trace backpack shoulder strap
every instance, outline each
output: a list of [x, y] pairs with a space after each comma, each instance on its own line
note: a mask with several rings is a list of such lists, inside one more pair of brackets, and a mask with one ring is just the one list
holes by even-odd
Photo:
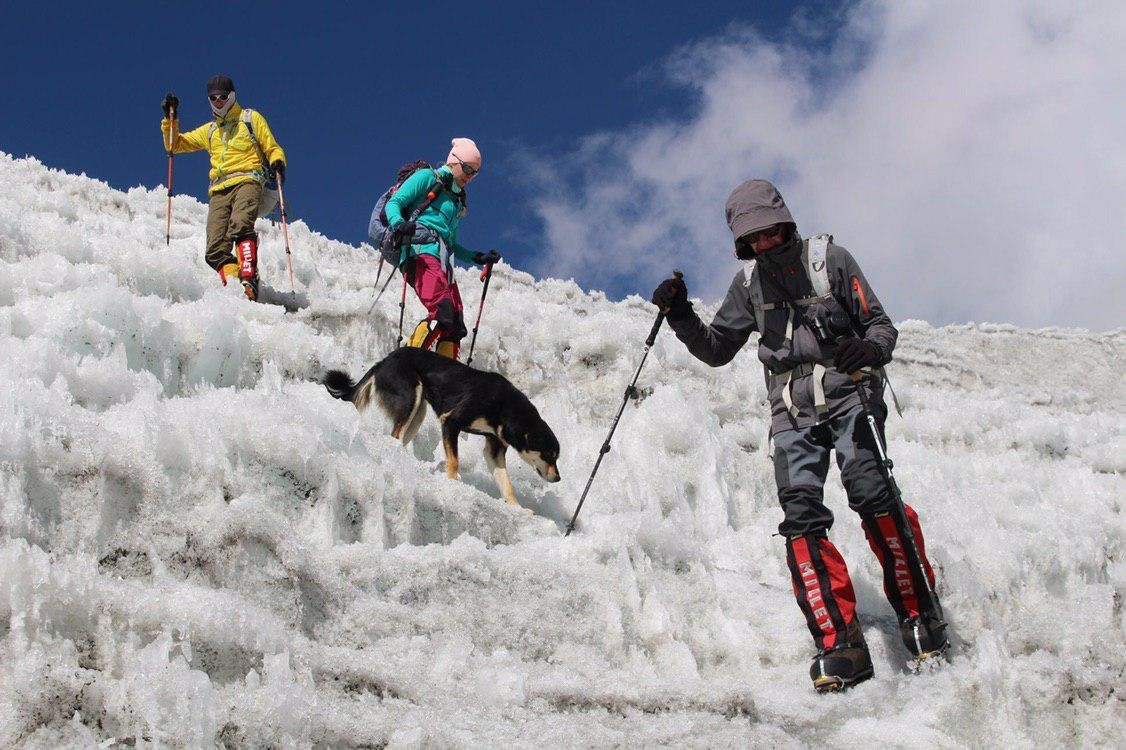
[[831, 294], [831, 286], [829, 280], [827, 265], [827, 249], [833, 238], [831, 234], [820, 234], [810, 238], [807, 242], [804, 257], [807, 273], [812, 284], [815, 296], [824, 297]]
[[758, 264], [753, 261], [747, 261], [744, 266], [744, 287], [747, 288], [758, 331], [761, 335], [765, 328], [765, 312], [766, 306], [762, 287], [758, 272]]
[[254, 110], [245, 107], [240, 114], [240, 121], [245, 124], [252, 139], [261, 151], [261, 147], [258, 141], [253, 122], [252, 117]]
[[[416, 222], [420, 215], [449, 188], [449, 184], [433, 167], [428, 168], [436, 182], [436, 186], [431, 187], [426, 196], [424, 196], [412, 210], [409, 219]], [[429, 197], [433, 194], [433, 198]]]
[[[467, 203], [467, 194], [464, 188], [459, 192], [456, 192], [451, 189], [453, 180], [452, 174], [442, 177], [437, 170], [431, 167], [431, 170], [437, 182], [440, 183], [442, 191], [448, 191], [455, 202], [465, 206]], [[441, 191], [438, 194], [440, 195]]]
[[248, 131], [262, 161], [265, 167], [269, 168], [269, 163], [266, 155], [256, 135], [253, 123], [252, 117], [254, 110], [247, 108], [243, 108], [239, 120], [246, 125]]

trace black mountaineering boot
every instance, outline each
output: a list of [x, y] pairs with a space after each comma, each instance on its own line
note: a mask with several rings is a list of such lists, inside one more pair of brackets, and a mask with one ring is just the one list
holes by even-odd
[[863, 681], [873, 676], [874, 672], [867, 645], [862, 634], [858, 620], [852, 620], [841, 643], [829, 649], [820, 651], [814, 659], [810, 669], [810, 675], [816, 691], [820, 693], [837, 692]]
[[946, 624], [940, 620], [927, 616], [907, 618], [900, 622], [900, 632], [904, 645], [919, 661], [942, 655], [947, 649], [949, 644], [946, 635]]

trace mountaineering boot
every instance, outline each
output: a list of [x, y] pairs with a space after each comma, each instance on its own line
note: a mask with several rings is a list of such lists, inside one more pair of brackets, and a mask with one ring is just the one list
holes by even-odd
[[885, 594], [899, 618], [901, 635], [904, 645], [917, 659], [924, 659], [941, 653], [947, 649], [946, 624], [936, 617], [928, 590], [934, 591], [935, 577], [926, 554], [923, 536], [917, 515], [911, 507], [905, 504], [904, 509], [926, 577], [924, 581], [920, 572], [920, 563], [896, 513], [885, 512], [862, 516], [862, 524], [870, 546], [883, 568]]
[[247, 298], [251, 301], [257, 301], [258, 295], [258, 278], [256, 276], [248, 279], [240, 278], [240, 281], [244, 289], [244, 292]]
[[437, 354], [456, 360], [458, 359], [460, 349], [460, 345], [456, 342], [451, 340], [443, 340], [438, 342], [436, 349]]
[[221, 278], [223, 286], [227, 285], [229, 279], [234, 279], [238, 278], [239, 267], [238, 264], [232, 262], [221, 266], [218, 272]]
[[837, 692], [872, 677], [874, 672], [869, 652], [858, 621], [854, 619], [849, 625], [843, 637], [838, 644], [829, 649], [823, 649], [815, 656], [810, 668], [810, 674], [815, 690], [820, 693]]
[[257, 240], [256, 235], [239, 240], [236, 245], [236, 253], [239, 264], [239, 279], [242, 284], [247, 298], [253, 301], [257, 301], [258, 293], [257, 252]]
[[436, 336], [436, 321], [428, 318], [423, 320], [418, 323], [406, 342], [406, 346], [410, 347], [428, 349], [432, 346]]
[[949, 645], [946, 635], [946, 623], [936, 618], [925, 616], [911, 618], [901, 621], [899, 627], [902, 640], [907, 649], [912, 653], [915, 658], [921, 661], [944, 654]]

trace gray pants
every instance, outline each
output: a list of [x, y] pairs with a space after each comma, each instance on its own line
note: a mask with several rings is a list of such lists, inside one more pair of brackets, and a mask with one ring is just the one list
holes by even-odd
[[[810, 534], [824, 534], [833, 524], [833, 515], [823, 502], [823, 486], [827, 476], [831, 449], [836, 451], [836, 460], [851, 508], [856, 512], [865, 515], [892, 510], [893, 499], [879, 467], [876, 447], [860, 406], [841, 416], [808, 428], [784, 431], [774, 435], [774, 463], [778, 497], [785, 515], [778, 532], [787, 537]], [[872, 404], [882, 438], [886, 407], [877, 400]]]

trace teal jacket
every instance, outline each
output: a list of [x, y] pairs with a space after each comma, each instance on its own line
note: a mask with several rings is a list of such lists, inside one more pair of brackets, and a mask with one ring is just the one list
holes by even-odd
[[[462, 203], [455, 199], [455, 195], [461, 195], [462, 189], [453, 181], [449, 190], [445, 190], [417, 219], [416, 224], [430, 228], [439, 235], [446, 245], [447, 254], [452, 251], [453, 257], [472, 264], [477, 253], [461, 245], [456, 238], [462, 212]], [[416, 205], [423, 201], [435, 181], [433, 171], [421, 168], [405, 181], [387, 202], [385, 209], [389, 227], [394, 230], [408, 217]], [[411, 244], [410, 249], [411, 255], [428, 254], [443, 260], [447, 267], [452, 267], [452, 258], [444, 258], [440, 244], [435, 242], [428, 244]], [[447, 164], [436, 170], [441, 175], [446, 176], [452, 173]]]

